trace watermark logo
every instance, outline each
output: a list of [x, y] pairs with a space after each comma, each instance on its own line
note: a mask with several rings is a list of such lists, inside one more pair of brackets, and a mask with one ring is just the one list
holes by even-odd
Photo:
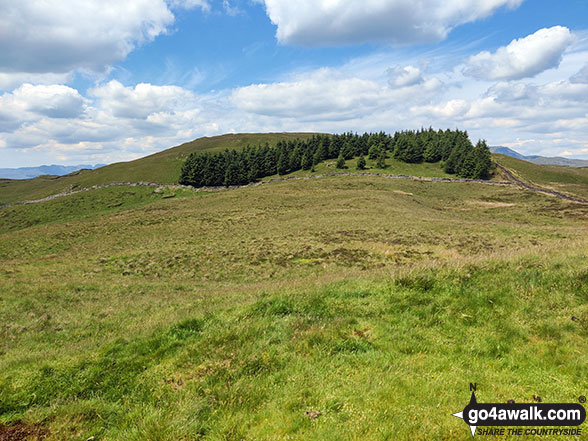
[[[462, 419], [470, 428], [472, 436], [479, 435], [581, 435], [582, 428], [566, 428], [580, 426], [586, 420], [586, 412], [583, 406], [577, 403], [478, 403], [475, 394], [477, 384], [470, 384], [471, 396], [470, 401], [462, 411], [452, 415]], [[494, 429], [481, 429], [481, 427], [498, 427]], [[579, 402], [585, 402], [585, 398], [580, 397]], [[524, 429], [516, 426], [528, 426]], [[528, 428], [533, 426], [542, 428]]]

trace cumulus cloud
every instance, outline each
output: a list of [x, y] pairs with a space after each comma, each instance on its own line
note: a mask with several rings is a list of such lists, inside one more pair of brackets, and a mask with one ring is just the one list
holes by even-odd
[[80, 95], [77, 90], [61, 85], [37, 85], [25, 84], [12, 92], [0, 96], [0, 131], [7, 131], [14, 130], [24, 124], [45, 117], [58, 119], [67, 118], [74, 118], [80, 116], [85, 109], [87, 100]]
[[[196, 97], [192, 92], [176, 86], [156, 86], [149, 84], [139, 84], [133, 87], [126, 87], [115, 80], [88, 91], [88, 97], [83, 97], [76, 90], [63, 85], [35, 86], [26, 84], [12, 92], [0, 96], [0, 132], [5, 132], [1, 137], [3, 144], [15, 149], [28, 149], [40, 146], [50, 147], [70, 145], [91, 145], [117, 142], [131, 137], [139, 140], [140, 150], [154, 142], [144, 143], [143, 139], [149, 137], [157, 139], [177, 139], [178, 132], [189, 138], [202, 125], [208, 124], [201, 116]], [[162, 148], [167, 145], [157, 145]]]
[[483, 51], [469, 58], [463, 73], [478, 79], [495, 80], [511, 80], [532, 77], [545, 70], [559, 66], [564, 52], [573, 41], [573, 37], [568, 28], [560, 26], [556, 26], [549, 28], [544, 28], [526, 37], [514, 40], [508, 45], [500, 48], [494, 53]]
[[523, 0], [365, 0], [301, 0], [297, 1], [285, 0], [263, 0], [267, 14], [277, 27], [277, 38], [282, 43], [310, 46], [318, 46], [360, 44], [368, 42], [383, 42], [395, 44], [417, 44], [442, 41], [455, 26], [487, 17], [503, 6], [518, 7]]
[[357, 118], [381, 108], [410, 99], [419, 101], [427, 99], [440, 88], [441, 82], [435, 78], [421, 83], [413, 83], [411, 87], [393, 89], [375, 81], [345, 76], [331, 69], [320, 69], [304, 77], [290, 81], [266, 84], [257, 84], [236, 89], [232, 95], [232, 101], [239, 109], [249, 112], [276, 117], [299, 118], [303, 120], [341, 120]]
[[[139, 44], [148, 41], [165, 32], [175, 18], [163, 0], [135, 0], [131, 2], [115, 0], [54, 0], [42, 1], [20, 0], [0, 2], [0, 71], [7, 73], [64, 73], [78, 69], [85, 69], [100, 72], [107, 66], [122, 59]], [[195, 1], [194, 0], [180, 2], [186, 5]]]
[[330, 70], [324, 69], [307, 78], [295, 81], [264, 84], [257, 84], [240, 88], [234, 91], [232, 97], [233, 103], [241, 109], [250, 112], [271, 116], [313, 118], [333, 118], [338, 119], [360, 114], [371, 108], [381, 100], [381, 86], [372, 81], [355, 78], [333, 78]]
[[194, 105], [196, 98], [192, 92], [177, 86], [156, 86], [144, 83], [138, 84], [134, 87], [125, 87], [115, 79], [105, 84], [89, 90], [89, 95], [98, 99], [100, 108], [116, 117], [127, 118], [147, 118], [150, 114], [158, 112], [171, 112], [183, 110]]
[[0, 90], [13, 90], [25, 83], [46, 85], [70, 83], [74, 76], [69, 73], [62, 73], [58, 74], [50, 73], [4, 73], [0, 72]]
[[460, 99], [456, 99], [434, 105], [429, 105], [411, 108], [411, 111], [416, 114], [425, 115], [429, 115], [434, 118], [439, 118], [443, 120], [452, 119], [454, 120], [459, 117], [463, 116], [470, 106], [467, 101]]
[[53, 118], [72, 118], [78, 116], [83, 112], [86, 101], [77, 90], [63, 85], [38, 85], [24, 84], [12, 93], [14, 98], [22, 102], [27, 110], [42, 115]]
[[387, 70], [389, 81], [390, 86], [395, 87], [404, 87], [422, 83], [424, 81], [421, 70], [417, 67], [409, 66], [402, 67], [397, 65]]
[[[529, 80], [498, 81], [492, 84], [462, 75], [462, 67], [443, 72], [429, 72], [401, 60], [383, 61], [367, 70], [362, 60], [339, 67], [294, 74], [284, 80], [197, 95], [187, 89], [176, 86], [156, 86], [148, 83], [126, 85], [116, 81], [106, 81], [81, 94], [69, 87], [56, 84], [40, 86], [25, 85], [0, 97], [0, 149], [7, 149], [10, 160], [27, 160], [33, 150], [38, 160], [57, 162], [107, 162], [133, 159], [199, 137], [231, 132], [284, 131], [316, 131], [329, 132], [382, 130], [391, 131], [424, 126], [467, 129], [473, 139], [486, 138], [493, 145], [504, 145], [514, 139], [520, 138], [522, 153], [554, 153], [564, 150], [579, 151], [580, 141], [586, 139], [588, 83], [578, 81], [573, 74], [582, 70], [588, 53], [574, 47], [565, 53], [561, 67]], [[432, 65], [440, 65], [439, 60], [433, 60]]]
[[495, 99], [500, 102], [525, 101], [534, 100], [537, 96], [537, 87], [528, 84], [517, 82], [499, 82], [489, 88], [485, 96], [496, 98]]

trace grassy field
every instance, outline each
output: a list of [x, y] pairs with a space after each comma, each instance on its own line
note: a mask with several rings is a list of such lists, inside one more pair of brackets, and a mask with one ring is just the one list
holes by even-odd
[[45, 435], [47, 440], [213, 440], [449, 440], [469, 438], [468, 427], [450, 414], [462, 410], [469, 398], [469, 382], [478, 382], [478, 400], [530, 402], [535, 393], [546, 401], [574, 401], [588, 390], [588, 277], [586, 227], [588, 208], [515, 188], [480, 184], [438, 183], [353, 176], [286, 182], [212, 193], [183, 193], [164, 198], [150, 189], [112, 187], [32, 206], [14, 206], [0, 216], [0, 425], [0, 430]]
[[[324, 161], [316, 165], [314, 173], [308, 170], [301, 170], [291, 173], [285, 176], [308, 176], [340, 172], [355, 172], [353, 173], [363, 172], [367, 173], [374, 172], [382, 174], [415, 176], [426, 177], [441, 177], [456, 178], [456, 176], [445, 173], [439, 163], [408, 163], [397, 160], [391, 157], [386, 159], [386, 168], [376, 168], [376, 160], [371, 160], [365, 157], [366, 162], [366, 166], [365, 170], [357, 170], [357, 163], [358, 157], [345, 161], [345, 169], [336, 169], [336, 160], [330, 160]], [[279, 176], [277, 174], [261, 180], [268, 180]]]

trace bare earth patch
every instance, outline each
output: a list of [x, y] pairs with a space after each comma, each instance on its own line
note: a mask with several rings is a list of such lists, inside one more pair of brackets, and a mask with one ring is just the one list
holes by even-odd
[[19, 441], [23, 440], [38, 441], [46, 439], [48, 435], [48, 430], [41, 425], [28, 425], [20, 421], [17, 421], [10, 425], [5, 425], [0, 423], [0, 441]]
[[486, 201], [475, 201], [471, 200], [473, 201], [467, 201], [468, 204], [487, 208], [491, 208], [510, 207], [515, 206], [515, 204], [513, 203], [496, 202]]

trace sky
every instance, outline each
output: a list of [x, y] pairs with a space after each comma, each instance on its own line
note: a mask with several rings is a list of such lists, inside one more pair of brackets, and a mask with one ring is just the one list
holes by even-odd
[[504, 145], [523, 153], [588, 159], [588, 0], [575, 0], [85, 0], [0, 0], [0, 167], [110, 163], [135, 159], [201, 137], [227, 133], [305, 131], [329, 133], [402, 130], [429, 127], [467, 130], [473, 142], [485, 138], [490, 145]]

